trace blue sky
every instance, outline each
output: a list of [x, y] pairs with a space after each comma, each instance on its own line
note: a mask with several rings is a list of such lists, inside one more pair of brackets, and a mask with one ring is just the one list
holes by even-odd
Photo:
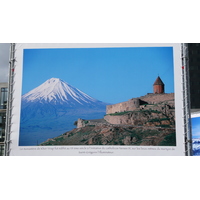
[[61, 79], [65, 81], [89, 95], [99, 100], [109, 103], [117, 103], [125, 101], [135, 97], [139, 97], [153, 92], [153, 84], [157, 77], [159, 75], [165, 84], [165, 92], [168, 93], [174, 92], [173, 59], [173, 47], [133, 47], [129, 48], [79, 48], [57, 49], [24, 49], [23, 72], [23, 80], [22, 95], [33, 89], [52, 77]]
[[194, 117], [196, 118], [192, 118], [191, 122], [192, 120], [192, 138], [196, 139], [194, 138], [200, 138], [200, 117]]

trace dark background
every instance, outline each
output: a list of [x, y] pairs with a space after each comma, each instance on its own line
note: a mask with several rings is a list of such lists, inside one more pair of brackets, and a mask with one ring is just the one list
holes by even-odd
[[193, 110], [200, 109], [200, 43], [188, 43], [189, 62], [189, 69], [190, 85], [190, 89], [191, 105], [191, 109]]

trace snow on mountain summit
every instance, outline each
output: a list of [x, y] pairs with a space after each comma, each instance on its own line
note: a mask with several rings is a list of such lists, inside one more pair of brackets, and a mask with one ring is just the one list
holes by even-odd
[[39, 86], [27, 93], [22, 96], [22, 100], [23, 100], [27, 102], [50, 102], [55, 104], [72, 103], [76, 103], [81, 104], [97, 102], [98, 100], [95, 99], [86, 94], [62, 80], [58, 78], [51, 78]]

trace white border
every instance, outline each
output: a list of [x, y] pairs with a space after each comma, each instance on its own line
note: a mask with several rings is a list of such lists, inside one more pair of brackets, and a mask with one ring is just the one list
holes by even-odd
[[[115, 156], [130, 155], [145, 156], [149, 155], [151, 156], [155, 155], [160, 156], [164, 155], [168, 156], [177, 155], [185, 155], [184, 150], [184, 138], [183, 115], [183, 108], [182, 85], [182, 79], [181, 72], [182, 74], [181, 53], [181, 43], [117, 43], [113, 44], [105, 43], [87, 43], [89, 44], [81, 43], [82, 44], [74, 43], [70, 43], [66, 44], [62, 43], [17, 43], [16, 46], [16, 54], [15, 52], [16, 62], [15, 74], [14, 97], [12, 115], [11, 137], [10, 154], [12, 156], [40, 156], [38, 155], [53, 156], [58, 155], [62, 156], [67, 155], [74, 156], [78, 156], [82, 155], [77, 152], [80, 150], [73, 150], [72, 148], [81, 146], [71, 146], [68, 151], [67, 148], [69, 146], [61, 146], [64, 147], [60, 149], [56, 146], [50, 147], [41, 147], [33, 146], [24, 147], [18, 146], [20, 117], [21, 101], [22, 79], [23, 52], [24, 49], [45, 48], [88, 48], [97, 47], [95, 48], [109, 47], [169, 47], [167, 46], [173, 47], [174, 53], [174, 72], [175, 98], [176, 120], [176, 138], [177, 144], [175, 147], [143, 146], [122, 146], [127, 148], [126, 150], [122, 150], [121, 146], [82, 146], [86, 148], [88, 152], [97, 151], [93, 148], [101, 148], [101, 152], [98, 149], [98, 153], [92, 154], [83, 154], [87, 156], [91, 155], [102, 156], [110, 155]], [[40, 148], [40, 150], [31, 150], [34, 149]], [[131, 150], [131, 148], [135, 148], [137, 150]], [[109, 153], [101, 153], [106, 151]], [[160, 150], [153, 150], [156, 149], [160, 148]], [[109, 148], [114, 148], [114, 150]], [[119, 149], [115, 148], [119, 147]]]
[[200, 111], [196, 112], [191, 113], [191, 118], [193, 118], [200, 117]]

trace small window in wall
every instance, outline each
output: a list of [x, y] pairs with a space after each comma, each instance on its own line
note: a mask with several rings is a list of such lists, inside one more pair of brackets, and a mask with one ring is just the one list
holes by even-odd
[[8, 88], [1, 88], [0, 104], [0, 106], [1, 109], [6, 109], [8, 94]]
[[3, 136], [3, 131], [1, 127], [0, 128], [0, 140]]
[[4, 114], [0, 113], [0, 141], [1, 143], [3, 138], [4, 140], [5, 134], [5, 127], [6, 115], [7, 114], [3, 113]]
[[4, 146], [2, 145], [0, 145], [0, 156], [3, 156], [4, 150]]

